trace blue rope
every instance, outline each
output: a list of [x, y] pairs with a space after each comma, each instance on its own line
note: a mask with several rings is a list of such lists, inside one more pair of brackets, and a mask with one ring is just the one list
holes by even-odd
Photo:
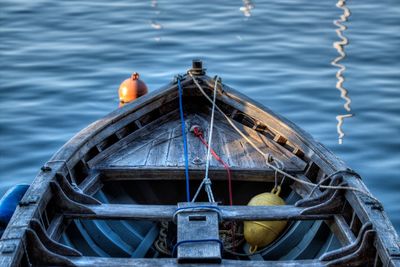
[[213, 242], [218, 242], [220, 246], [221, 251], [223, 247], [223, 244], [221, 240], [217, 239], [199, 239], [197, 240], [185, 240], [177, 242], [173, 248], [172, 253], [173, 256], [175, 256], [176, 251], [179, 246], [186, 243], [196, 243]]
[[182, 129], [183, 142], [185, 161], [185, 166], [186, 186], [186, 190], [187, 202], [190, 202], [190, 195], [189, 176], [189, 169], [188, 154], [187, 143], [185, 127], [185, 123], [183, 111], [183, 102], [182, 98], [183, 92], [180, 79], [177, 80], [179, 92], [179, 102], [180, 114]]

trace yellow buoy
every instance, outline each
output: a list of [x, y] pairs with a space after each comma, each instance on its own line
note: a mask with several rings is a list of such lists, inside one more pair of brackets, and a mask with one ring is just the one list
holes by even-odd
[[[271, 243], [279, 236], [286, 226], [287, 222], [285, 221], [248, 221], [244, 223], [244, 236], [247, 242], [250, 246], [249, 252], [252, 253], [256, 252], [258, 248], [264, 247]], [[248, 204], [248, 206], [260, 206], [281, 205], [285, 205], [285, 201], [278, 196], [282, 188], [278, 187], [272, 189], [271, 193], [264, 193], [257, 195], [252, 198]]]

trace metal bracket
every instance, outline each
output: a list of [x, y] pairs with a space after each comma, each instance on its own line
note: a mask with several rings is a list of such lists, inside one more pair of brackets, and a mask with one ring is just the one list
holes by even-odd
[[19, 201], [19, 206], [23, 207], [24, 206], [28, 206], [32, 204], [36, 204], [39, 201], [40, 197], [39, 195], [31, 195]]
[[215, 210], [219, 209], [215, 203], [178, 203], [178, 209], [175, 213], [177, 218], [177, 243], [174, 248], [174, 251], [177, 250], [177, 259], [178, 263], [221, 263], [221, 256], [219, 234], [219, 213]]
[[357, 239], [351, 244], [342, 248], [323, 254], [320, 258], [321, 261], [326, 261], [328, 266], [366, 266], [370, 263], [374, 261], [375, 253], [371, 253], [374, 248], [373, 243], [376, 235], [376, 231], [372, 229], [372, 223], [368, 222], [369, 223], [364, 224], [360, 230]]

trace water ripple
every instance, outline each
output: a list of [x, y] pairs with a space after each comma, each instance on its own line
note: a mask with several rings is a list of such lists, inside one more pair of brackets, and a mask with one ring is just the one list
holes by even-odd
[[[396, 203], [400, 202], [398, 173], [400, 169], [398, 133], [400, 128], [400, 53], [400, 2], [392, 0], [347, 1], [346, 6], [352, 10], [351, 20], [343, 23], [349, 26], [345, 34], [351, 42], [347, 47], [332, 30], [332, 20], [346, 13], [329, 1], [286, 0], [278, 1], [188, 1], [184, 0], [170, 1], [85, 0], [61, 1], [39, 0], [34, 1], [2, 0], [0, 14], [0, 194], [15, 182], [31, 182], [42, 164], [64, 143], [82, 128], [118, 106], [117, 86], [134, 71], [139, 72], [151, 91], [171, 81], [173, 75], [185, 72], [193, 58], [199, 57], [203, 59], [210, 75], [220, 74], [224, 82], [292, 120], [335, 152], [360, 174], [373, 193], [383, 201], [385, 209], [396, 226], [400, 230], [400, 214]], [[335, 42], [341, 43], [346, 50], [346, 82], [340, 86], [351, 91], [351, 104], [337, 95], [338, 91], [332, 90], [339, 81], [335, 76], [341, 70], [331, 66], [331, 60], [341, 54], [331, 46]], [[346, 134], [344, 143], [338, 146], [338, 127]], [[336, 121], [335, 116], [343, 116], [344, 124]], [[355, 111], [357, 116], [346, 118]]]

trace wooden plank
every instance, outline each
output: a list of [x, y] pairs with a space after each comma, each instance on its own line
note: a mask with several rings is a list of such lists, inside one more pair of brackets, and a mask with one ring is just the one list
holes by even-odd
[[[130, 266], [145, 267], [152, 267], [171, 266], [169, 267], [177, 266], [175, 267], [184, 266], [205, 266], [204, 264], [186, 264], [182, 265], [177, 263], [176, 259], [156, 259], [144, 258], [140, 259], [128, 258], [115, 258], [93, 257], [67, 257], [74, 265], [80, 267], [105, 266], [132, 267]], [[246, 266], [251, 267], [264, 267], [268, 266], [275, 267], [299, 267], [303, 266], [308, 267], [321, 267], [326, 265], [318, 260], [305, 260], [283, 261], [252, 261], [230, 260], [222, 260], [222, 262], [217, 264], [206, 264], [206, 266], [222, 267], [231, 267], [229, 266], [238, 267]]]
[[[103, 204], [99, 205], [85, 205], [94, 213], [84, 213], [69, 211], [64, 212], [65, 217], [70, 218], [101, 219], [129, 219], [152, 220], [172, 220], [177, 209], [177, 205], [147, 205], [125, 204]], [[333, 214], [303, 215], [302, 213], [306, 208], [289, 205], [284, 205], [280, 206], [218, 206], [222, 220], [252, 221], [275, 220], [311, 220], [332, 218]]]
[[252, 167], [252, 168], [260, 166], [266, 166], [265, 162], [265, 158], [258, 152], [248, 143], [246, 141], [242, 140], [241, 142], [242, 148], [243, 146], [245, 156], [249, 159], [250, 159], [250, 166], [248, 167]]
[[223, 145], [225, 151], [227, 151], [227, 158], [229, 158], [230, 163], [230, 167], [234, 168], [237, 167], [247, 168], [251, 166], [251, 160], [245, 153], [244, 147], [242, 145], [241, 141], [235, 135], [231, 134], [224, 134], [223, 137], [224, 142]]
[[99, 190], [102, 186], [101, 181], [101, 174], [97, 172], [92, 171], [92, 172], [89, 176], [85, 178], [79, 186], [80, 189], [86, 194], [92, 195], [93, 194]]
[[165, 165], [168, 166], [183, 166], [184, 164], [183, 144], [182, 137], [182, 132], [180, 124], [176, 125], [172, 128], [172, 135], [178, 137], [176, 138], [171, 139], [170, 146], [167, 159]]
[[239, 164], [243, 163], [243, 167], [265, 166], [265, 161], [262, 160], [262, 156], [258, 153], [252, 153], [247, 147], [243, 138], [239, 134], [235, 132], [231, 126], [226, 124], [224, 119], [218, 112], [215, 118], [219, 119], [217, 127], [220, 129], [221, 135], [221, 142], [226, 145], [223, 145], [224, 150], [227, 152], [227, 157], [232, 165], [242, 166]]
[[[134, 149], [139, 149], [146, 144], [150, 144], [156, 137], [161, 135], [162, 131], [165, 127], [164, 123], [177, 118], [178, 114], [175, 110], [157, 119], [143, 127], [135, 131], [100, 153], [95, 157], [88, 162], [88, 165], [90, 168], [99, 163], [104, 161], [108, 157], [113, 157], [114, 157], [117, 151], [122, 151], [116, 155], [124, 154], [124, 158], [129, 155], [125, 155], [128, 147], [135, 147], [135, 145], [139, 146]], [[159, 130], [155, 130], [161, 126], [162, 124], [163, 128]], [[136, 151], [129, 151], [130, 155]], [[143, 163], [147, 160], [144, 158]], [[143, 153], [139, 155], [143, 157]], [[111, 158], [112, 162], [113, 158]]]
[[[125, 138], [98, 155], [88, 163], [89, 167], [96, 167], [96, 165], [133, 166], [184, 166], [183, 145], [179, 118], [176, 116], [173, 118], [165, 119], [161, 122], [156, 122], [150, 131], [141, 132], [142, 129], [136, 131], [132, 135]], [[230, 126], [221, 121], [221, 116], [217, 116], [215, 122], [212, 147], [219, 155], [227, 161], [231, 168], [250, 168], [259, 169], [265, 167], [265, 160], [262, 156], [246, 143], [242, 137], [232, 130]], [[187, 135], [190, 168], [196, 168], [201, 165], [204, 167], [206, 158], [206, 148], [196, 136], [189, 131], [190, 125], [199, 124], [204, 133], [204, 137], [207, 141], [208, 135], [208, 123], [205, 114], [186, 115]], [[296, 164], [292, 162], [292, 159], [267, 147], [264, 150], [285, 163], [285, 168], [288, 172], [303, 170], [306, 164], [302, 161], [303, 164]], [[211, 161], [211, 166], [223, 167], [212, 156]], [[253, 129], [249, 129], [258, 139], [260, 146], [265, 146], [257, 136]], [[292, 158], [298, 158], [293, 154], [291, 154]], [[197, 165], [195, 159], [199, 160]], [[153, 145], [160, 143], [160, 145], [155, 146]]]
[[[98, 166], [94, 171], [101, 173], [101, 179], [103, 183], [115, 181], [154, 180], [154, 181], [161, 180], [185, 180], [185, 173], [183, 167], [165, 167], [143, 168], [139, 166], [135, 167], [128, 166], [124, 167], [118, 167]], [[270, 169], [253, 169], [231, 168], [232, 181], [274, 182], [274, 171]], [[211, 168], [209, 173], [213, 180], [226, 180], [226, 170], [221, 167], [217, 168]], [[204, 178], [204, 166], [199, 166], [196, 168], [191, 168], [189, 172], [190, 174], [190, 179], [197, 180]], [[278, 181], [281, 181], [282, 177], [278, 177]]]
[[[273, 140], [270, 139], [258, 132], [244, 125], [235, 122], [235, 125], [252, 140], [254, 144], [265, 153], [269, 153], [276, 158], [282, 160], [280, 161], [286, 162], [290, 162], [290, 165], [286, 163], [288, 166], [293, 165], [300, 169], [304, 170], [307, 164], [290, 151], [280, 145]], [[255, 157], [260, 156], [259, 152], [255, 151], [248, 143], [243, 140], [249, 148], [250, 153]], [[225, 125], [229, 129], [233, 128], [229, 125]], [[223, 118], [221, 124], [223, 123], [226, 124]], [[261, 159], [265, 162], [264, 158]]]
[[[230, 161], [228, 152], [223, 144], [224, 144], [224, 140], [223, 137], [225, 134], [222, 129], [218, 126], [216, 126], [214, 130], [213, 143], [218, 145], [215, 146], [214, 144], [213, 148], [216, 153], [223, 161], [229, 165], [230, 165]], [[215, 159], [213, 158], [212, 163], [211, 161], [211, 166], [221, 167], [223, 165]]]
[[47, 233], [49, 237], [54, 239], [57, 240], [58, 240], [59, 236], [61, 235], [64, 228], [63, 225], [64, 221], [64, 217], [63, 214], [56, 214], [52, 220], [47, 230]]
[[335, 235], [343, 246], [345, 246], [355, 242], [356, 238], [354, 234], [349, 227], [345, 221], [344, 217], [341, 215], [335, 215], [333, 219], [334, 220], [326, 220], [325, 223], [329, 226], [331, 230]]
[[168, 131], [164, 131], [152, 142], [151, 147], [146, 160], [145, 165], [150, 166], [159, 166], [164, 165], [166, 160], [168, 156], [168, 152], [170, 145], [171, 139], [173, 134], [171, 130], [166, 130]]

